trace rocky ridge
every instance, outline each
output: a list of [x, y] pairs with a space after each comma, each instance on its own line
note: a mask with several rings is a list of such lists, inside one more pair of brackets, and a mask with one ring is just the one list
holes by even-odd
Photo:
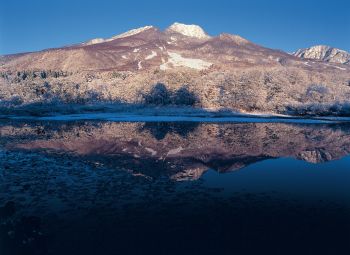
[[308, 48], [304, 49], [300, 49], [293, 53], [293, 55], [299, 57], [303, 59], [307, 59], [318, 60], [327, 62], [332, 63], [345, 64], [349, 65], [350, 63], [350, 54], [346, 51], [335, 48], [328, 46], [322, 45], [318, 45]]

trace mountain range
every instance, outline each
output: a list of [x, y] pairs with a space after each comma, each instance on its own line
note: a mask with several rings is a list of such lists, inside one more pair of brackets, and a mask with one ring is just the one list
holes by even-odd
[[[175, 23], [163, 31], [153, 26], [147, 26], [131, 30], [107, 39], [97, 38], [81, 43], [64, 47], [33, 52], [1, 56], [0, 61], [0, 87], [2, 91], [0, 102], [12, 105], [14, 100], [18, 104], [43, 102], [54, 98], [64, 102], [78, 102], [82, 97], [84, 102], [90, 100], [91, 94], [97, 101], [119, 101], [130, 104], [141, 104], [145, 94], [151, 92], [157, 84], [162, 83], [165, 89], [171, 92], [185, 87], [188, 91], [195, 94], [196, 107], [219, 109], [223, 108], [238, 111], [256, 111], [285, 113], [291, 109], [294, 113], [301, 107], [301, 112], [306, 113], [304, 105], [317, 104], [341, 104], [347, 103], [350, 93], [350, 77], [349, 54], [341, 50], [325, 46], [316, 46], [289, 54], [280, 50], [266, 48], [239, 36], [225, 33], [215, 36], [210, 36], [200, 26]], [[50, 85], [43, 85], [43, 79]], [[11, 88], [8, 84], [15, 84]]]
[[[236, 35], [227, 34], [223, 33], [215, 37], [210, 37], [200, 26], [175, 23], [164, 31], [152, 26], [147, 26], [131, 30], [107, 39], [97, 38], [79, 44], [53, 49], [49, 49], [38, 52], [25, 53], [3, 56], [1, 70], [23, 70], [42, 69], [65, 70], [71, 71], [82, 70], [105, 71], [111, 70], [136, 71], [155, 69], [165, 70], [180, 67], [202, 70], [211, 68], [216, 69], [229, 69], [244, 68], [254, 66], [300, 66], [306, 64], [297, 57], [304, 59], [322, 60], [327, 62], [344, 64], [349, 63], [350, 53], [326, 46], [318, 46], [296, 51], [293, 55], [277, 50], [265, 48]], [[308, 63], [314, 68], [323, 68], [319, 65]]]
[[308, 59], [319, 60], [332, 63], [346, 64], [350, 65], [350, 54], [346, 51], [335, 48], [328, 46], [322, 45], [318, 45], [309, 48], [297, 50], [293, 55], [304, 59]]
[[[45, 126], [40, 122], [35, 122], [26, 126], [25, 130], [16, 123], [0, 126], [1, 141], [19, 141], [11, 146], [17, 149], [33, 151], [34, 150], [56, 152], [66, 152], [83, 158], [87, 161], [96, 162], [101, 165], [124, 170], [130, 173], [148, 178], [157, 178], [164, 176], [179, 181], [197, 179], [210, 168], [222, 173], [243, 169], [249, 165], [269, 159], [273, 159], [290, 157], [312, 163], [319, 163], [337, 160], [349, 154], [350, 148], [350, 138], [348, 127], [343, 125], [294, 125], [279, 123], [242, 123], [220, 124], [180, 123], [125, 123], [107, 122], [101, 123], [81, 122], [73, 123], [67, 128], [65, 123], [56, 122]], [[24, 133], [31, 135], [25, 140], [20, 140]]]

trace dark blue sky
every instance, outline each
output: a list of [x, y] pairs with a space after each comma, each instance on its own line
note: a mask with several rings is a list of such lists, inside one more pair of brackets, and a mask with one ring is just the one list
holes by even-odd
[[350, 0], [344, 0], [283, 0], [218, 0], [214, 1], [198, 0], [175, 0], [171, 1], [159, 0], [138, 1], [70, 0], [21, 0], [3, 0], [0, 6], [0, 54], [5, 54], [29, 51], [33, 51], [76, 43], [99, 37], [110, 37], [130, 29], [148, 25], [153, 25], [163, 29], [175, 21], [200, 25], [211, 35], [216, 35], [222, 32], [227, 32], [240, 35], [256, 43], [267, 47], [280, 49], [290, 52], [296, 49], [311, 46], [317, 44], [324, 44], [350, 51]]

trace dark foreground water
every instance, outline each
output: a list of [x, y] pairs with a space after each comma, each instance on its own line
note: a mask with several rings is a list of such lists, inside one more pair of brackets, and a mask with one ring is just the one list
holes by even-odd
[[83, 122], [40, 122], [2, 121], [0, 128], [0, 254], [230, 254], [350, 254], [350, 152], [350, 124], [219, 123], [151, 123]]

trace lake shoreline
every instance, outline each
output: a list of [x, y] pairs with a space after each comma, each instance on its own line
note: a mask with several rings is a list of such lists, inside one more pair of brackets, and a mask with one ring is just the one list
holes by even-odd
[[144, 113], [136, 111], [120, 112], [100, 112], [86, 113], [60, 114], [59, 113], [46, 115], [30, 115], [6, 114], [0, 115], [0, 120], [31, 120], [54, 121], [67, 121], [88, 120], [122, 122], [207, 122], [211, 123], [232, 122], [242, 122], [263, 123], [267, 122], [278, 123], [298, 123], [313, 124], [322, 123], [320, 124], [339, 122], [350, 122], [350, 117], [324, 116], [298, 116], [267, 113], [251, 113], [229, 112], [217, 112], [208, 110], [204, 111], [188, 111], [188, 109], [166, 109], [155, 109], [151, 110], [149, 109]]

